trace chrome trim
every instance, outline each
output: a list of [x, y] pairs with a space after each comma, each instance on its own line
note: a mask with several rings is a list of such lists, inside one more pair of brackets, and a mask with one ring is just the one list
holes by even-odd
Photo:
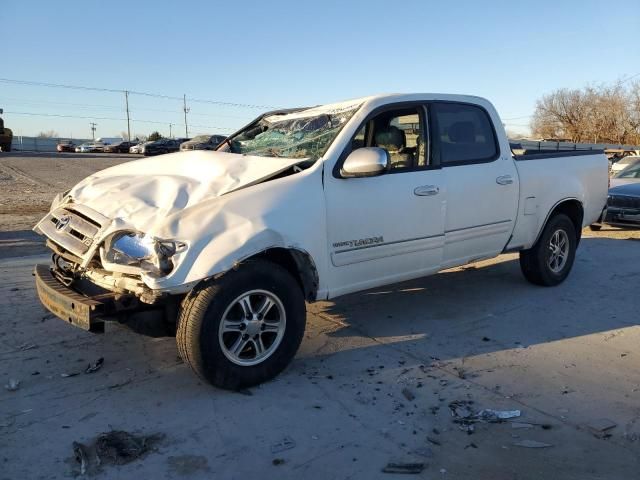
[[512, 220], [501, 220], [503, 221], [494, 222], [467, 227], [460, 228], [456, 229], [446, 230], [445, 233], [450, 233], [477, 228], [503, 224], [512, 222]]

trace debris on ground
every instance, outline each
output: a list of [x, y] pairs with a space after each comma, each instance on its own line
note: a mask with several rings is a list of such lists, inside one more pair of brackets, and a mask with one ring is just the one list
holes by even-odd
[[546, 443], [533, 440], [522, 440], [518, 442], [516, 442], [512, 445], [527, 448], [546, 448], [551, 447], [554, 445]]
[[289, 436], [285, 436], [282, 440], [276, 443], [271, 445], [271, 452], [275, 454], [284, 451], [294, 448], [296, 445], [295, 441]]
[[593, 435], [598, 438], [603, 439], [609, 438], [612, 435], [607, 431], [616, 427], [618, 425], [616, 423], [610, 420], [602, 418], [589, 422], [587, 426]]
[[411, 474], [418, 474], [422, 472], [425, 467], [425, 463], [399, 463], [389, 462], [382, 470], [383, 473], [388, 473]]
[[529, 423], [517, 422], [511, 422], [511, 427], [514, 429], [529, 429], [534, 427], [534, 425]]
[[428, 436], [426, 438], [427, 442], [428, 442], [434, 445], [441, 446], [441, 442], [440, 441]]
[[88, 374], [93, 373], [97, 371], [103, 366], [104, 362], [104, 357], [100, 357], [95, 363], [91, 364], [88, 365], [84, 372], [86, 374]]
[[76, 376], [80, 374], [80, 372], [75, 372], [71, 373], [63, 373], [59, 375], [63, 378], [67, 378]]
[[449, 407], [454, 423], [458, 424], [460, 429], [471, 435], [475, 431], [474, 424], [479, 422], [490, 423], [499, 423], [509, 419], [518, 417], [522, 414], [520, 410], [504, 410], [484, 409], [477, 411], [473, 408], [473, 401], [469, 400], [457, 400], [449, 403]]
[[17, 348], [21, 351], [25, 351], [37, 348], [37, 346], [36, 344], [32, 344], [26, 343], [21, 345]]
[[7, 384], [5, 385], [5, 389], [9, 391], [15, 391], [19, 389], [21, 384], [20, 380], [14, 379], [9, 379]]
[[285, 463], [285, 460], [281, 458], [276, 458], [272, 460], [272, 464], [275, 466], [281, 465]]
[[413, 401], [415, 398], [415, 396], [412, 391], [407, 388], [403, 388], [402, 391], [403, 396], [409, 401]]
[[84, 444], [75, 440], [72, 445], [75, 460], [80, 466], [80, 474], [93, 474], [99, 471], [103, 465], [124, 465], [142, 457], [153, 449], [154, 445], [164, 438], [163, 434], [145, 435], [135, 435], [125, 431], [114, 430], [109, 432], [100, 433], [92, 442]]

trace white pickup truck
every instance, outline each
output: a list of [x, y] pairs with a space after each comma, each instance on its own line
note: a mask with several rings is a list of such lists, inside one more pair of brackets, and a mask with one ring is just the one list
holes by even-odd
[[154, 323], [173, 326], [180, 355], [200, 376], [218, 387], [240, 389], [275, 377], [294, 358], [305, 329], [305, 300], [310, 302], [432, 274], [444, 269], [518, 250], [523, 274], [533, 284], [549, 286], [562, 282], [570, 272], [583, 227], [600, 218], [607, 199], [608, 164], [604, 153], [578, 152], [514, 157], [497, 112], [487, 100], [471, 96], [431, 94], [377, 95], [332, 105], [268, 112], [225, 140], [214, 152], [194, 151], [129, 162], [94, 174], [54, 200], [49, 214], [35, 226], [53, 253], [52, 265], [35, 266], [37, 291], [44, 306], [67, 322], [94, 332], [104, 331], [104, 322], [111, 319], [132, 325]]

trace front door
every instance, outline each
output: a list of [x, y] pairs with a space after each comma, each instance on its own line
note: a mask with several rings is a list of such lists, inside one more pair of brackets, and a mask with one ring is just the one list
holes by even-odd
[[400, 108], [388, 107], [366, 120], [352, 141], [350, 151], [365, 146], [375, 146], [388, 150], [391, 170], [378, 176], [362, 178], [337, 178], [331, 171], [325, 170], [325, 193], [326, 199], [331, 285], [337, 286], [329, 293], [332, 297], [350, 292], [416, 277], [437, 271], [441, 265], [444, 240], [444, 213], [446, 192], [441, 171], [431, 167], [424, 133], [426, 117], [421, 105], [408, 106], [404, 105]]

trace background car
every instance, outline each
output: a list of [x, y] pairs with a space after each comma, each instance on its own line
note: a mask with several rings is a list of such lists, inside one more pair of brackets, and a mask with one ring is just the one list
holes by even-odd
[[137, 145], [137, 142], [123, 141], [109, 145], [105, 145], [103, 149], [105, 153], [130, 153], [130, 148]]
[[216, 148], [226, 137], [221, 135], [199, 135], [188, 141], [186, 141], [180, 145], [180, 151], [193, 150], [212, 150]]
[[606, 215], [603, 223], [615, 226], [624, 227], [640, 228], [640, 181], [623, 184], [610, 188], [607, 203]]
[[169, 139], [161, 139], [159, 140], [145, 143], [141, 149], [141, 153], [146, 156], [170, 153], [173, 152], [178, 152], [180, 144], [179, 140]]
[[627, 156], [622, 158], [616, 162], [612, 164], [611, 168], [611, 172], [615, 174], [625, 169], [630, 166], [640, 162], [640, 156]]
[[610, 187], [614, 187], [630, 183], [636, 183], [640, 182], [640, 162], [636, 162], [613, 176], [610, 181]]
[[75, 150], [76, 144], [72, 142], [74, 141], [68, 140], [60, 140], [56, 146], [56, 150], [59, 152], [74, 152]]
[[90, 153], [103, 152], [104, 144], [100, 142], [88, 142], [75, 147], [75, 152], [80, 153]]

